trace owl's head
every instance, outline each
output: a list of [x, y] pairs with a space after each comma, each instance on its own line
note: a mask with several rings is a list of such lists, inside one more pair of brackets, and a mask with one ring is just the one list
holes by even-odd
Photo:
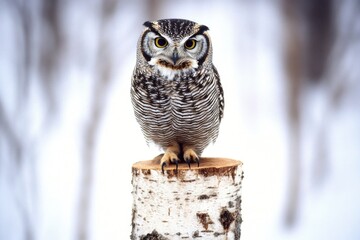
[[211, 62], [212, 53], [210, 37], [207, 32], [208, 27], [188, 20], [178, 19], [164, 19], [151, 22], [148, 21], [144, 23], [145, 29], [138, 43], [138, 56], [156, 69], [165, 77], [171, 78], [177, 73], [196, 69], [206, 63]]

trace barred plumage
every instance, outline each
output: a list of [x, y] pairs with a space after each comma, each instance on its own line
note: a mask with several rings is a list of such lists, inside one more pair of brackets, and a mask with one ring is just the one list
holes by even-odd
[[207, 27], [187, 20], [175, 19], [168, 19], [145, 23], [146, 28], [139, 40], [137, 55], [137, 63], [133, 74], [131, 92], [132, 102], [136, 118], [142, 130], [147, 141], [151, 141], [162, 147], [166, 151], [161, 160], [161, 166], [163, 167], [171, 162], [177, 164], [181, 158], [190, 165], [191, 161], [199, 162], [199, 158], [206, 146], [218, 137], [219, 125], [223, 115], [224, 103], [223, 92], [218, 73], [212, 62], [212, 50], [210, 38], [207, 32]]

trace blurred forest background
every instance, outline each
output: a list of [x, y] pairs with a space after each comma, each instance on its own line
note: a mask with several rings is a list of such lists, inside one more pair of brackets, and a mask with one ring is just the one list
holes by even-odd
[[218, 141], [204, 152], [204, 156], [236, 158], [244, 162], [242, 239], [250, 240], [267, 239], [360, 239], [360, 1], [354, 0], [337, 1], [333, 0], [219, 1], [169, 1], [161, 0], [135, 1], [113, 0], [0, 0], [0, 239], [9, 240], [128, 239], [130, 234], [131, 212], [131, 166], [134, 162], [151, 158], [160, 152], [156, 146], [147, 146], [134, 117], [129, 95], [131, 74], [135, 65], [136, 43], [145, 21], [163, 18], [185, 18], [207, 25], [213, 40], [214, 62], [220, 74], [225, 93], [226, 107]]

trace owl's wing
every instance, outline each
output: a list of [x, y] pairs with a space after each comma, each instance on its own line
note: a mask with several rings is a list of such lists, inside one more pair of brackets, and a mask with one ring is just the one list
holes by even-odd
[[224, 111], [224, 103], [225, 105], [224, 98], [224, 94], [222, 86], [220, 81], [220, 77], [218, 72], [215, 66], [213, 64], [213, 69], [215, 81], [216, 81], [216, 86], [219, 94], [218, 94], [219, 112], [219, 120], [220, 122], [223, 117]]

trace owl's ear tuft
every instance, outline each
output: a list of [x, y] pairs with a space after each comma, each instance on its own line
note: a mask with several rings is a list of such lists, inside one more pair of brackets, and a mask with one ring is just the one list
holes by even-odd
[[147, 21], [142, 24], [146, 27], [152, 28], [153, 23], [149, 21]]
[[199, 30], [199, 31], [197, 32], [202, 33], [209, 30], [209, 28], [208, 27], [204, 25], [200, 25]]
[[143, 25], [148, 28], [153, 32], [159, 35], [160, 35], [158, 31], [156, 26], [157, 22], [145, 21]]

